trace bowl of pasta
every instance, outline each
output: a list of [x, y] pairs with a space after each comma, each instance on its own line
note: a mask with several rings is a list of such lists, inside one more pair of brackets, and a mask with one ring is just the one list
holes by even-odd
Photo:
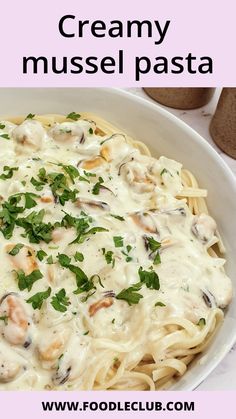
[[206, 141], [187, 125], [160, 107], [119, 89], [1, 89], [0, 112], [0, 250], [1, 256], [0, 310], [0, 390], [191, 390], [197, 387], [225, 356], [236, 340], [236, 308], [233, 289], [235, 273], [236, 226], [233, 220], [236, 212], [236, 182], [228, 167]]

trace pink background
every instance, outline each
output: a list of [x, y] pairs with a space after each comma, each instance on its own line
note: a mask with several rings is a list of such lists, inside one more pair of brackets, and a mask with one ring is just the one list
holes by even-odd
[[[4, 411], [5, 417], [10, 419], [21, 418], [28, 419], [63, 418], [84, 418], [88, 419], [101, 418], [109, 418], [113, 419], [122, 418], [128, 419], [141, 418], [150, 419], [165, 418], [180, 419], [191, 418], [208, 419], [212, 418], [217, 419], [233, 419], [235, 416], [235, 405], [234, 407], [235, 392], [132, 392], [113, 392], [109, 391], [79, 392], [51, 392], [10, 392], [0, 393], [1, 418]], [[164, 404], [170, 401], [176, 402], [181, 401], [195, 402], [195, 408], [194, 412], [175, 411], [139, 412], [130, 411], [124, 412], [112, 412], [107, 411], [103, 412], [96, 411], [92, 412], [71, 411], [63, 412], [44, 412], [41, 406], [41, 401], [85, 401], [90, 402], [94, 401], [98, 402], [105, 401], [122, 401], [160, 401]]]
[[[87, 0], [83, 1], [71, 0], [41, 0], [37, 2], [30, 0], [23, 0], [19, 1], [5, 0], [1, 5], [0, 39], [1, 45], [0, 87], [49, 86], [53, 87], [86, 86], [163, 86], [208, 86], [221, 85], [230, 86], [235, 85], [236, 80], [235, 27], [236, 0], [217, 1], [213, 0], [200, 0], [196, 1], [184, 0], [149, 0], [137, 1], [121, 0], [117, 1], [107, 0]], [[64, 14], [73, 14], [82, 20], [88, 19], [91, 21], [101, 19], [108, 23], [110, 20], [143, 19], [159, 20], [163, 24], [168, 18], [171, 22], [166, 37], [161, 45], [155, 45], [152, 39], [95, 38], [88, 35], [84, 39], [74, 38], [63, 38], [58, 32], [58, 21]], [[39, 75], [22, 75], [22, 56], [77, 56], [85, 56], [95, 55], [99, 57], [116, 54], [118, 49], [125, 49], [125, 73], [121, 75], [107, 75], [100, 72], [94, 75], [81, 74], [55, 75], [57, 74]], [[184, 57], [190, 52], [198, 56], [210, 55], [214, 61], [214, 73], [205, 75], [177, 74], [163, 74], [159, 75], [152, 72], [142, 77], [139, 83], [135, 82], [134, 71], [134, 56], [146, 55], [154, 58], [161, 55], [172, 57], [178, 55]]]

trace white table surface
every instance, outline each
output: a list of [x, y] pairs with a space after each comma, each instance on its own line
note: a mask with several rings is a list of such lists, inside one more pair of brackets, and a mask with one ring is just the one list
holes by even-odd
[[[217, 104], [221, 89], [217, 88], [215, 93], [210, 103], [204, 107], [194, 110], [183, 111], [165, 107], [165, 108], [188, 124], [206, 139], [222, 157], [236, 176], [236, 161], [225, 154], [215, 145], [209, 133], [209, 125], [211, 118], [214, 113]], [[236, 343], [230, 352], [220, 364], [196, 390], [236, 390]], [[149, 98], [141, 88], [126, 88], [125, 90], [142, 97], [154, 103], [157, 103]]]

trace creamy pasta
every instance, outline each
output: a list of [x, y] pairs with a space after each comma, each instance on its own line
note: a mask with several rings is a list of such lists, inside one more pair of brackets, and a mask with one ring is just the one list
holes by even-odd
[[157, 159], [151, 156], [145, 145], [132, 139], [105, 121], [91, 115], [72, 113], [67, 116], [53, 115], [10, 118], [0, 122], [0, 243], [1, 265], [0, 298], [0, 389], [82, 389], [152, 390], [168, 388], [172, 382], [182, 376], [195, 356], [206, 348], [223, 318], [223, 309], [230, 303], [232, 296], [231, 282], [224, 270], [225, 259], [216, 255], [224, 250], [215, 221], [208, 213], [204, 199], [208, 192], [198, 187], [195, 177], [175, 161], [163, 156]]

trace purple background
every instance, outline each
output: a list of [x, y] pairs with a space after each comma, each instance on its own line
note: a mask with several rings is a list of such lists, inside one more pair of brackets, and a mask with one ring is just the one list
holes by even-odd
[[[114, 1], [108, 0], [88, 0], [81, 2], [74, 0], [59, 0], [55, 1], [43, 0], [36, 2], [29, 0], [14, 1], [8, 0], [1, 3], [1, 19], [0, 28], [1, 50], [0, 87], [49, 86], [53, 87], [86, 86], [166, 86], [209, 86], [220, 85], [229, 86], [235, 85], [236, 78], [235, 29], [236, 0], [226, 0], [219, 2], [215, 0], [200, 0], [196, 1], [184, 0], [148, 0], [136, 2], [125, 0]], [[58, 21], [65, 14], [73, 14], [82, 20], [89, 19], [90, 21], [101, 19], [108, 23], [110, 20], [143, 19], [159, 20], [163, 24], [169, 18], [171, 22], [166, 37], [161, 45], [154, 45], [154, 39], [146, 38], [141, 39], [97, 38], [87, 35], [84, 39], [74, 38], [63, 38], [58, 32]], [[83, 74], [77, 75], [73, 74], [63, 75], [50, 74], [46, 75], [22, 75], [22, 56], [29, 56], [79, 56], [86, 57], [92, 55], [100, 56], [115, 55], [118, 49], [125, 49], [125, 71], [123, 75], [107, 75], [100, 72], [94, 75]], [[154, 58], [161, 55], [172, 57], [177, 55], [185, 57], [190, 52], [197, 56], [210, 55], [214, 60], [214, 73], [205, 75], [177, 74], [163, 74], [159, 75], [152, 72], [142, 77], [139, 83], [135, 83], [134, 70], [134, 56], [146, 55]]]

